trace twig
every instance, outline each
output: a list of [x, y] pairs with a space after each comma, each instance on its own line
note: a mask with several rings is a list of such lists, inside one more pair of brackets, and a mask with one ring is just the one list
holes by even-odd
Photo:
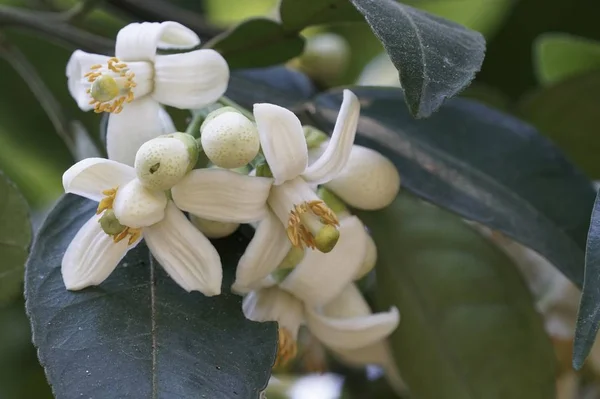
[[203, 39], [209, 39], [223, 32], [223, 30], [208, 24], [205, 20], [202, 15], [186, 9], [181, 8], [164, 0], [106, 0], [107, 3], [140, 19], [148, 21], [173, 21], [181, 23], [194, 31]]
[[7, 61], [26, 83], [45, 111], [57, 133], [75, 159], [78, 156], [75, 141], [70, 130], [70, 123], [61, 107], [59, 102], [52, 93], [41, 78], [33, 66], [22, 52], [16, 47], [10, 44], [4, 35], [0, 32], [0, 56]]
[[95, 9], [104, 0], [81, 0], [69, 9], [58, 14], [57, 16], [60, 21], [67, 22], [72, 22], [76, 20], [84, 17]]
[[38, 12], [28, 11], [13, 7], [4, 6], [0, 6], [0, 25], [21, 27], [40, 32], [52, 37], [60, 40], [65, 43], [85, 50], [103, 54], [111, 54], [114, 50], [114, 41], [71, 26], [56, 18], [56, 13], [46, 12]]

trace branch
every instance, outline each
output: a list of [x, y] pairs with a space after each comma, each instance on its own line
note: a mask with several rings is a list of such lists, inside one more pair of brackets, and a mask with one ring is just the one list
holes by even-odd
[[0, 56], [7, 61], [26, 83], [45, 111], [57, 133], [63, 141], [75, 159], [78, 157], [75, 139], [73, 138], [70, 127], [70, 122], [66, 116], [58, 101], [54, 96], [52, 92], [46, 85], [33, 66], [19, 49], [10, 44], [4, 35], [0, 33]]
[[195, 32], [204, 40], [213, 38], [224, 31], [207, 23], [201, 15], [189, 10], [181, 8], [164, 0], [106, 0], [107, 3], [140, 19], [147, 21], [155, 21], [159, 22], [166, 21], [173, 21], [178, 22], [186, 26]]
[[109, 54], [114, 52], [114, 41], [88, 32], [74, 27], [67, 24], [56, 17], [57, 13], [26, 11], [18, 8], [5, 6], [0, 6], [0, 23], [3, 27], [10, 26], [22, 27], [43, 33], [49, 36], [57, 39], [70, 46], [74, 46], [84, 50], [104, 54]]

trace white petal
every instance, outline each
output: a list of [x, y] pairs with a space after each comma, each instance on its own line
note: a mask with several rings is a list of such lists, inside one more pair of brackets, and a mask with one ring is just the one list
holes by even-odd
[[169, 202], [164, 220], [143, 230], [144, 238], [153, 255], [172, 278], [186, 291], [199, 291], [208, 296], [218, 295], [221, 291], [222, 271], [220, 256], [208, 239], [203, 235], [189, 222], [185, 216], [173, 203]]
[[[399, 313], [397, 308], [392, 308], [387, 312], [364, 315], [364, 307], [368, 307], [357, 288], [353, 285], [349, 285], [340, 296], [326, 306], [321, 312], [307, 307], [306, 311], [307, 323], [310, 330], [323, 344], [335, 350], [355, 349], [370, 345], [387, 337], [394, 331], [399, 322]], [[354, 313], [356, 311], [357, 316], [349, 317], [340, 317], [340, 314]]]
[[333, 250], [328, 253], [308, 249], [303, 260], [280, 285], [281, 288], [293, 294], [311, 307], [324, 305], [340, 294], [344, 288], [351, 282], [362, 265], [366, 253], [368, 236], [361, 221], [356, 217], [351, 217], [340, 221], [340, 238]]
[[114, 161], [101, 158], [88, 158], [78, 162], [69, 168], [63, 175], [62, 181], [65, 192], [75, 194], [98, 202], [104, 197], [102, 191], [124, 185], [131, 181], [136, 177], [135, 170], [131, 167]]
[[343, 90], [343, 100], [330, 141], [325, 151], [321, 157], [311, 165], [307, 169], [303, 174], [304, 178], [312, 183], [321, 184], [329, 181], [340, 173], [348, 161], [355, 137], [360, 110], [360, 104], [356, 96], [350, 90]]
[[197, 216], [216, 221], [245, 223], [262, 219], [266, 216], [267, 208], [266, 202], [271, 187], [272, 179], [246, 176], [232, 171], [220, 169], [198, 169], [192, 171], [172, 189], [172, 196], [175, 203], [180, 209], [187, 211]]
[[155, 62], [155, 83], [153, 95], [154, 99], [160, 103], [183, 109], [198, 109], [215, 102], [225, 93], [229, 80], [229, 67], [224, 58], [214, 50], [206, 49], [179, 54], [157, 55]]
[[164, 192], [160, 191], [151, 191], [144, 187], [138, 179], [134, 179], [122, 187], [119, 187], [113, 204], [113, 208], [115, 215], [121, 224], [133, 228], [145, 227], [150, 226], [162, 220], [165, 216], [165, 208], [167, 205], [167, 198]]
[[67, 248], [62, 260], [61, 270], [65, 286], [70, 290], [80, 290], [86, 287], [102, 283], [111, 273], [130, 248], [134, 247], [139, 241], [129, 247], [126, 239], [116, 243], [101, 228], [98, 222], [100, 215], [96, 215], [83, 225]]
[[281, 327], [284, 327], [290, 331], [294, 339], [296, 339], [299, 328], [303, 321], [303, 314], [302, 303], [292, 296], [276, 287], [270, 287], [250, 292], [243, 300], [242, 307], [244, 315], [250, 320], [259, 322], [272, 321], [277, 321]]
[[269, 211], [266, 216], [259, 224], [254, 236], [239, 261], [236, 273], [236, 279], [232, 290], [239, 292], [246, 292], [257, 287], [258, 284], [278, 267], [287, 254], [291, 247], [290, 241], [287, 237], [285, 229], [277, 217]]
[[151, 61], [155, 59], [157, 49], [187, 49], [195, 47], [200, 43], [200, 39], [193, 31], [178, 23], [170, 22], [154, 23], [146, 22], [129, 24], [119, 31], [116, 41], [115, 53], [117, 57], [123, 61]]
[[287, 226], [290, 215], [290, 212], [295, 206], [308, 201], [319, 200], [319, 198], [306, 182], [302, 178], [298, 177], [288, 181], [284, 182], [284, 184], [272, 187], [268, 200], [269, 205], [273, 211], [283, 224]]
[[275, 179], [275, 184], [279, 185], [300, 175], [306, 169], [308, 161], [308, 151], [301, 122], [292, 112], [284, 108], [271, 104], [263, 103], [254, 105], [254, 115], [259, 133], [262, 150]]
[[149, 97], [144, 97], [125, 104], [122, 111], [117, 114], [111, 114], [109, 120], [107, 130], [107, 150], [109, 158], [132, 166], [134, 165], [135, 155], [142, 144], [160, 135], [175, 132], [174, 125], [166, 113], [155, 100]]
[[77, 49], [71, 56], [67, 64], [66, 70], [66, 74], [68, 81], [68, 88], [69, 92], [76, 102], [79, 108], [84, 111], [88, 111], [94, 108], [93, 105], [89, 104], [91, 98], [87, 92], [91, 85], [91, 84], [84, 75], [85, 74], [90, 71], [90, 67], [97, 64], [105, 64], [109, 57], [102, 55], [88, 53]]

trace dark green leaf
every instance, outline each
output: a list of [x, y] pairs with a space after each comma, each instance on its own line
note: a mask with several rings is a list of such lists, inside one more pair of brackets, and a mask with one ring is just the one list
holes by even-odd
[[230, 68], [244, 68], [263, 67], [282, 63], [300, 54], [304, 46], [304, 39], [296, 32], [286, 32], [282, 25], [272, 20], [264, 18], [257, 18], [247, 20], [211, 40], [206, 46], [214, 49], [222, 54], [229, 64]]
[[362, 16], [351, 4], [348, 0], [282, 0], [280, 4], [280, 13], [282, 24], [286, 31], [294, 32], [298, 32], [309, 26], [329, 23], [355, 21], [364, 21]]
[[597, 157], [600, 152], [600, 136], [597, 129], [600, 124], [600, 114], [598, 110], [600, 106], [600, 99], [597, 94], [600, 90], [600, 71], [573, 77], [550, 87], [540, 89], [522, 101], [519, 107], [519, 111], [522, 116], [533, 124], [543, 133], [549, 137], [571, 157], [591, 178], [596, 179], [600, 178], [600, 164]]
[[0, 171], [0, 295], [0, 304], [13, 297], [22, 291], [24, 268], [32, 235], [28, 205], [16, 187]]
[[580, 369], [591, 350], [597, 336], [598, 331], [600, 327], [600, 292], [597, 287], [600, 287], [600, 195], [598, 195], [594, 204], [587, 241], [585, 261], [585, 277], [575, 333], [573, 360], [573, 365], [576, 369]]
[[27, 310], [32, 322], [33, 340], [38, 349], [40, 359], [57, 398], [102, 397], [168, 398], [174, 397], [215, 398], [258, 398], [258, 392], [266, 386], [276, 352], [276, 329], [274, 323], [256, 323], [246, 320], [241, 311], [241, 298], [228, 293], [234, 268], [248, 241], [239, 234], [215, 242], [224, 266], [224, 294], [209, 298], [197, 293], [188, 294], [171, 280], [156, 261], [152, 260], [145, 245], [141, 244], [129, 253], [106, 281], [100, 286], [72, 293], [65, 289], [60, 272], [61, 259], [67, 246], [80, 226], [94, 214], [95, 203], [69, 195], [62, 198], [41, 227], [27, 264], [26, 281]]
[[448, 399], [466, 398], [477, 399], [546, 399], [555, 397], [555, 359], [552, 345], [545, 331], [541, 316], [535, 312], [532, 298], [522, 277], [506, 255], [453, 214], [423, 202], [404, 192], [390, 207], [378, 212], [358, 212], [372, 233], [378, 248], [377, 274], [378, 278], [377, 302], [382, 309], [394, 305], [401, 310], [402, 318], [401, 323], [390, 339], [399, 370], [415, 398]]
[[[358, 131], [357, 143], [374, 148], [391, 159], [401, 173], [403, 187], [426, 199], [461, 215], [467, 219], [474, 220], [500, 231], [543, 255], [580, 287], [583, 281], [584, 252], [589, 220], [595, 196], [590, 181], [569, 162], [557, 148], [530, 126], [514, 118], [472, 101], [458, 98], [450, 101], [429, 119], [415, 121], [401, 105], [403, 100], [401, 90], [389, 88], [356, 88], [351, 89], [358, 95], [362, 105]], [[306, 106], [305, 122], [327, 131], [331, 130], [341, 103], [341, 91], [333, 91], [319, 96]]]
[[289, 68], [281, 66], [241, 70], [232, 72], [226, 96], [230, 98], [241, 105], [251, 109], [253, 104], [259, 102], [267, 102], [275, 104], [288, 108], [292, 108], [300, 103], [308, 100], [316, 94], [316, 89], [313, 83], [305, 74]]
[[534, 43], [534, 64], [538, 81], [544, 85], [550, 85], [558, 83], [566, 79], [595, 70], [600, 70], [600, 42], [595, 41], [573, 35], [560, 33], [548, 33], [540, 36]]
[[481, 34], [444, 19], [391, 0], [350, 0], [366, 20], [375, 34], [383, 44], [393, 63], [399, 71], [400, 81], [405, 92], [407, 104], [412, 114], [418, 118], [429, 116], [438, 109], [446, 98], [454, 96], [468, 86], [480, 68], [483, 61], [485, 50], [485, 40]]

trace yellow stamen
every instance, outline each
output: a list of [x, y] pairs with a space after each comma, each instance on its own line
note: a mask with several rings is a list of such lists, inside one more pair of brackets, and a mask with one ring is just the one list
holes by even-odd
[[114, 56], [107, 61], [106, 67], [100, 64], [92, 65], [89, 72], [84, 75], [92, 85], [87, 91], [91, 98], [90, 105], [94, 105], [94, 112], [99, 113], [103, 112], [118, 113], [122, 111], [124, 103], [128, 103], [134, 100], [134, 95], [132, 89], [138, 85], [134, 80], [135, 76], [134, 72], [129, 70], [128, 65]]
[[290, 215], [286, 231], [289, 239], [293, 246], [298, 247], [305, 245], [312, 249], [317, 249], [322, 252], [328, 253], [333, 249], [339, 238], [339, 232], [335, 226], [339, 226], [339, 222], [334, 212], [321, 200], [313, 200], [295, 206]]
[[131, 245], [141, 237], [142, 232], [141, 228], [136, 228], [126, 227], [122, 232], [118, 234], [113, 236], [113, 239], [114, 243], [117, 243], [129, 236], [128, 243], [128, 245]]
[[297, 356], [297, 344], [290, 331], [284, 327], [279, 326], [278, 334], [278, 346], [277, 357], [275, 363], [274, 368], [279, 368], [283, 367]]
[[118, 188], [119, 187], [115, 187], [117, 188], [109, 189], [102, 191], [102, 194], [106, 196], [106, 197], [102, 199], [99, 203], [96, 213], [98, 215], [108, 209], [112, 209], [114, 201]]

